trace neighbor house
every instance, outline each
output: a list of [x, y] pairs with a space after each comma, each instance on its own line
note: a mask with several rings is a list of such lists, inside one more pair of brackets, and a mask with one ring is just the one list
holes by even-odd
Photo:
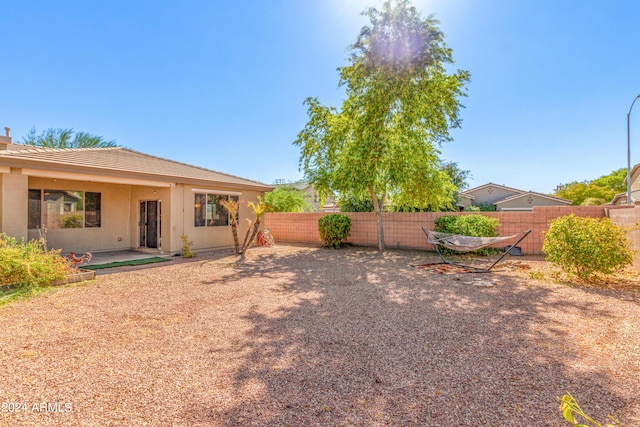
[[[631, 178], [631, 184], [630, 188], [631, 192], [631, 201], [630, 205], [636, 205], [640, 204], [640, 164], [636, 164], [631, 170], [630, 176]], [[625, 191], [624, 193], [620, 193], [615, 195], [610, 204], [617, 205], [627, 205], [627, 192]], [[625, 183], [628, 181], [625, 177]]]
[[[16, 238], [34, 239], [46, 234], [49, 247], [60, 249], [64, 252], [105, 251], [132, 249], [172, 253], [180, 252], [182, 245], [181, 236], [186, 235], [193, 243], [193, 250], [234, 246], [229, 214], [221, 205], [219, 201], [233, 199], [248, 202], [274, 188], [259, 182], [153, 156], [120, 147], [73, 149], [56, 149], [13, 144], [7, 127], [6, 136], [0, 136], [0, 231]], [[248, 226], [246, 219], [255, 217], [245, 202], [241, 204], [238, 223], [241, 237]]]
[[497, 211], [531, 211], [536, 206], [566, 206], [571, 204], [570, 200], [563, 199], [535, 192], [520, 190], [502, 185], [492, 183], [488, 183], [462, 192], [458, 196], [458, 206], [459, 210], [469, 210], [471, 206], [488, 208], [493, 207]]

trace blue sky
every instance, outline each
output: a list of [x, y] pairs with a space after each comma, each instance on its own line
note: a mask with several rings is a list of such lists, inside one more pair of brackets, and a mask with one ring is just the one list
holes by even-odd
[[[9, 125], [16, 143], [33, 127], [39, 130], [62, 127], [97, 134], [135, 150], [268, 183], [277, 179], [296, 180], [303, 176], [298, 170], [299, 150], [292, 143], [307, 121], [303, 99], [315, 95], [325, 104], [339, 107], [342, 97], [336, 67], [346, 65], [347, 49], [367, 21], [359, 13], [369, 5], [381, 5], [379, 0], [166, 1], [2, 1], [0, 128]], [[442, 158], [472, 172], [471, 187], [491, 182], [550, 194], [559, 183], [595, 178], [627, 165], [626, 115], [635, 96], [640, 93], [640, 2], [633, 0], [413, 0], [424, 15], [435, 14], [453, 52], [456, 67], [471, 71], [461, 129], [452, 131], [453, 140], [442, 147]], [[631, 114], [632, 164], [640, 163], [640, 101]]]

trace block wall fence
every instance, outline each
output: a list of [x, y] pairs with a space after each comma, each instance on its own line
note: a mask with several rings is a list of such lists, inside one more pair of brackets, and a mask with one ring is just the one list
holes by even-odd
[[[383, 212], [383, 222], [385, 243], [388, 248], [400, 248], [433, 250], [432, 245], [428, 244], [421, 227], [433, 230], [435, 219], [442, 216], [476, 214], [480, 214], [500, 219], [498, 233], [503, 236], [512, 235], [529, 229], [533, 231], [519, 244], [524, 254], [540, 254], [545, 233], [548, 229], [551, 221], [559, 217], [572, 214], [577, 216], [598, 218], [609, 217], [615, 222], [622, 224], [633, 224], [640, 221], [640, 208], [621, 206], [565, 206], [561, 207], [535, 207], [533, 211], [523, 212], [421, 212], [401, 213]], [[269, 228], [276, 242], [289, 242], [293, 243], [322, 244], [318, 230], [318, 219], [329, 213], [267, 213], [264, 219], [264, 226]], [[377, 233], [375, 213], [343, 213], [351, 218], [351, 234], [347, 242], [357, 245], [377, 247]], [[630, 236], [636, 247], [640, 249], [640, 232], [631, 232]], [[640, 261], [635, 264], [640, 267]], [[510, 243], [506, 241], [502, 246]]]
[[[638, 208], [618, 209], [609, 211], [609, 217], [614, 223], [631, 228], [637, 228], [637, 225], [640, 224], [640, 207]], [[636, 272], [640, 272], [640, 230], [634, 230], [626, 232], [632, 244], [636, 250], [636, 254], [634, 262], [634, 269]]]

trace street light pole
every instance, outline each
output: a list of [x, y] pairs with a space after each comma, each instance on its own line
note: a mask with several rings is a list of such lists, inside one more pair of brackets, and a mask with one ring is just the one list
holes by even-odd
[[634, 99], [627, 115], [627, 164], [628, 168], [627, 175], [627, 206], [631, 205], [631, 171], [630, 150], [630, 117], [631, 111], [636, 101], [636, 100], [640, 98], [640, 93]]

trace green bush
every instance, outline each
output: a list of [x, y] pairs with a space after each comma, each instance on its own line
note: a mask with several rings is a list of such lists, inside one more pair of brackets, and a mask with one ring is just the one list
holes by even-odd
[[[477, 237], [494, 237], [498, 236], [497, 230], [499, 223], [498, 219], [482, 215], [474, 214], [467, 214], [469, 215], [449, 216], [438, 217], [434, 222], [434, 231]], [[484, 248], [473, 252], [477, 254], [486, 255], [493, 253], [497, 249], [489, 248]], [[455, 254], [455, 251], [445, 248], [439, 248], [444, 254]]]
[[607, 218], [602, 219], [577, 217], [573, 214], [553, 220], [546, 235], [542, 250], [545, 254], [548, 261], [558, 266], [564, 271], [570, 274], [574, 274], [582, 279], [590, 279], [597, 273], [608, 275], [619, 269], [632, 264], [635, 254], [631, 246], [625, 230], [612, 222]]
[[438, 218], [434, 221], [435, 231], [478, 237], [493, 237], [498, 236], [497, 229], [499, 225], [499, 220], [488, 216], [471, 214], [472, 215], [449, 216], [445, 216]]
[[339, 248], [342, 241], [348, 237], [350, 233], [351, 222], [348, 216], [340, 214], [330, 214], [320, 218], [318, 222], [320, 236], [325, 243], [325, 246], [335, 248]]
[[347, 196], [340, 199], [339, 204], [341, 212], [374, 212], [374, 205], [373, 201], [370, 197], [364, 196]]
[[192, 258], [196, 256], [196, 255], [192, 250], [191, 248], [194, 242], [189, 240], [187, 235], [181, 235], [181, 239], [183, 244], [181, 250], [181, 256], [184, 258]]
[[0, 285], [30, 286], [35, 287], [46, 286], [55, 281], [64, 279], [70, 268], [69, 262], [63, 257], [59, 255], [59, 251], [44, 251], [40, 241], [33, 240], [27, 243], [23, 240], [19, 241], [3, 233], [0, 236]]

